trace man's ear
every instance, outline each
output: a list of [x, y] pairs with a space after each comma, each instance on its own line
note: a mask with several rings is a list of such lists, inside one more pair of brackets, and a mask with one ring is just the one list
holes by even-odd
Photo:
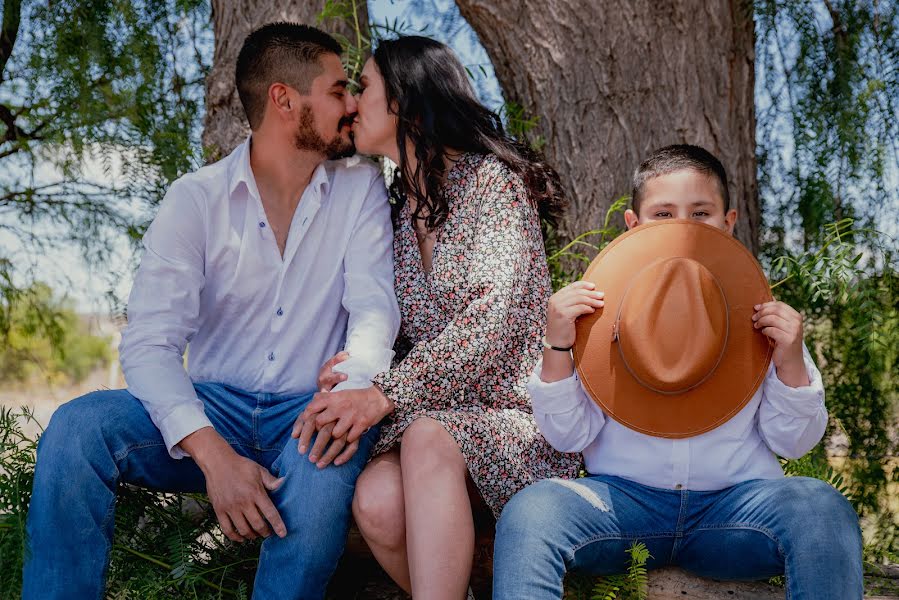
[[736, 209], [730, 209], [725, 216], [725, 227], [729, 234], [733, 235], [735, 224], [737, 220], [738, 214]]
[[628, 230], [632, 229], [638, 225], [639, 225], [639, 219], [636, 213], [631, 209], [627, 209], [624, 214], [625, 222]]
[[269, 101], [276, 111], [283, 116], [294, 108], [291, 96], [291, 91], [289, 87], [281, 83], [276, 82], [269, 87], [268, 94]]

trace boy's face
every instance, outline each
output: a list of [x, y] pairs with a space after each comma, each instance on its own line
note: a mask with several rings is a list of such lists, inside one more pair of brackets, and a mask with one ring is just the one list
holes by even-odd
[[639, 215], [630, 209], [625, 212], [625, 219], [628, 229], [632, 229], [640, 224], [667, 219], [692, 219], [718, 228], [732, 234], [737, 215], [736, 209], [731, 209], [725, 212], [723, 198], [714, 179], [691, 169], [684, 169], [650, 179], [644, 184], [642, 201], [639, 207]]

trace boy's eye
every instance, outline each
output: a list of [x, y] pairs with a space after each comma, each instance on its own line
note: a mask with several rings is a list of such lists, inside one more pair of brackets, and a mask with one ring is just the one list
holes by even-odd
[[709, 216], [709, 213], [704, 211], [696, 211], [698, 212], [694, 212], [693, 215], [695, 217], [702, 217]]
[[661, 218], [666, 218], [671, 217], [671, 213], [668, 211], [660, 211], [655, 214], [656, 217]]

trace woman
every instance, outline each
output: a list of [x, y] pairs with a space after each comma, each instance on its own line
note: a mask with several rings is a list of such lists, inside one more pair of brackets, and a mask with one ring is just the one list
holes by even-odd
[[[524, 384], [541, 351], [546, 302], [552, 291], [541, 236], [540, 213], [553, 217], [562, 205], [557, 174], [505, 134], [498, 116], [478, 103], [463, 66], [447, 46], [423, 37], [405, 37], [381, 43], [363, 69], [354, 134], [358, 152], [385, 155], [400, 166], [391, 188], [395, 219], [395, 285], [403, 320], [397, 348], [409, 349], [396, 367], [373, 380], [394, 407], [371, 461], [357, 482], [353, 513], [360, 530], [379, 562], [396, 582], [418, 600], [438, 598], [464, 599], [471, 569], [474, 539], [472, 503], [486, 502], [495, 517], [514, 492], [543, 477], [576, 477], [579, 457], [555, 453], [542, 438], [535, 425]], [[322, 379], [334, 383], [341, 377], [330, 369], [339, 358], [327, 364]]]

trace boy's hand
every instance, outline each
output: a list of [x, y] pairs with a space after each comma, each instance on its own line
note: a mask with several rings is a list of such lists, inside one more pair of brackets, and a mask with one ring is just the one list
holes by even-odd
[[547, 309], [547, 316], [546, 339], [550, 345], [566, 348], [574, 345], [576, 332], [575, 322], [578, 317], [595, 312], [595, 310], [604, 306], [604, 292], [595, 291], [594, 283], [583, 281], [577, 281], [561, 289], [550, 298]]
[[753, 306], [756, 312], [753, 316], [754, 327], [775, 342], [775, 346], [772, 359], [775, 365], [778, 378], [786, 385], [793, 387], [802, 387], [810, 384], [803, 357], [803, 320], [802, 315], [785, 303], [777, 301], [773, 301]]

